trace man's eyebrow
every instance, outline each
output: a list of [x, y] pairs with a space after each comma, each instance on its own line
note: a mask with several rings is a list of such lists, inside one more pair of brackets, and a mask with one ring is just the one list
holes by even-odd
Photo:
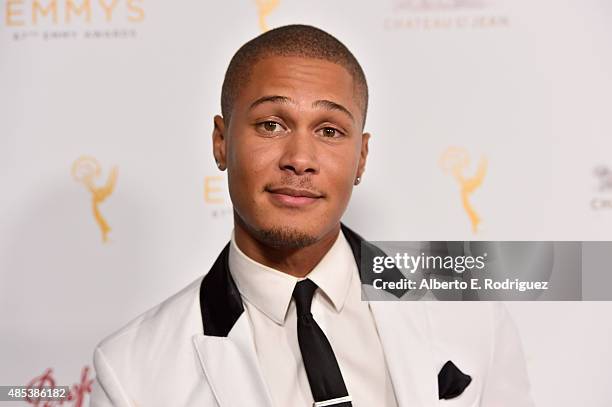
[[314, 102], [313, 101], [312, 107], [314, 108], [321, 107], [319, 108], [324, 108], [328, 110], [336, 110], [344, 113], [349, 116], [352, 121], [354, 121], [354, 118], [350, 111], [345, 107], [340, 104], [337, 103], [329, 100], [318, 100]]
[[270, 95], [268, 96], [264, 96], [256, 100], [251, 104], [249, 109], [252, 109], [259, 105], [267, 102], [284, 104], [293, 103], [294, 103], [289, 97], [277, 95]]
[[[312, 103], [312, 108], [323, 108], [329, 110], [334, 110], [342, 112], [345, 114], [353, 121], [355, 120], [353, 115], [347, 108], [342, 105], [332, 101], [328, 100], [318, 100]], [[291, 104], [295, 104], [295, 102], [290, 98], [286, 96], [276, 95], [269, 95], [267, 96], [263, 96], [256, 100], [251, 104], [249, 109], [252, 109], [264, 103]]]

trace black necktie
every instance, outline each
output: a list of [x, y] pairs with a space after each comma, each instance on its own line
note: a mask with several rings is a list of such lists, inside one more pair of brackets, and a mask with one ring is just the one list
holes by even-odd
[[299, 346], [313, 397], [315, 401], [315, 407], [333, 406], [338, 407], [352, 407], [350, 399], [336, 359], [331, 346], [325, 335], [314, 319], [311, 310], [312, 299], [317, 285], [308, 278], [297, 283], [293, 292], [297, 310], [297, 329]]

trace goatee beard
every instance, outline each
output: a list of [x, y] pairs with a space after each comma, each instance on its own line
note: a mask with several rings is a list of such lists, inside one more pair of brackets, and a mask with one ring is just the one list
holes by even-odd
[[282, 249], [300, 249], [311, 245], [317, 242], [316, 237], [296, 229], [289, 227], [272, 227], [272, 228], [260, 230], [257, 231], [257, 239], [267, 246]]

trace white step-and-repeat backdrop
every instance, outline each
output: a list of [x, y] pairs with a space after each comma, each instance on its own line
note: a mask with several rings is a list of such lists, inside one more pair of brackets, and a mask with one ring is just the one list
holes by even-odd
[[[220, 86], [228, 61], [239, 46], [267, 28], [293, 23], [313, 24], [337, 36], [357, 55], [368, 77], [371, 95], [367, 130], [372, 133], [369, 164], [362, 184], [357, 187], [344, 221], [370, 240], [612, 240], [612, 3], [606, 0], [453, 0], [309, 1], [287, 0], [166, 1], [156, 0], [0, 0], [0, 385], [52, 384], [73, 386], [75, 406], [87, 406], [93, 349], [102, 338], [206, 272], [231, 233], [232, 215], [224, 175], [216, 170], [211, 152], [212, 116], [219, 112]], [[612, 303], [513, 303], [508, 305], [520, 327], [538, 406], [612, 406]]]

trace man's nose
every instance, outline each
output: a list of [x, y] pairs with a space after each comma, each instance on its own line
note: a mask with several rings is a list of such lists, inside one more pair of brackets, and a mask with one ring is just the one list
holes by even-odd
[[294, 131], [290, 137], [286, 138], [279, 164], [280, 168], [284, 171], [290, 171], [297, 175], [313, 175], [319, 173], [319, 167], [316, 150], [316, 136], [309, 132], [305, 131]]

